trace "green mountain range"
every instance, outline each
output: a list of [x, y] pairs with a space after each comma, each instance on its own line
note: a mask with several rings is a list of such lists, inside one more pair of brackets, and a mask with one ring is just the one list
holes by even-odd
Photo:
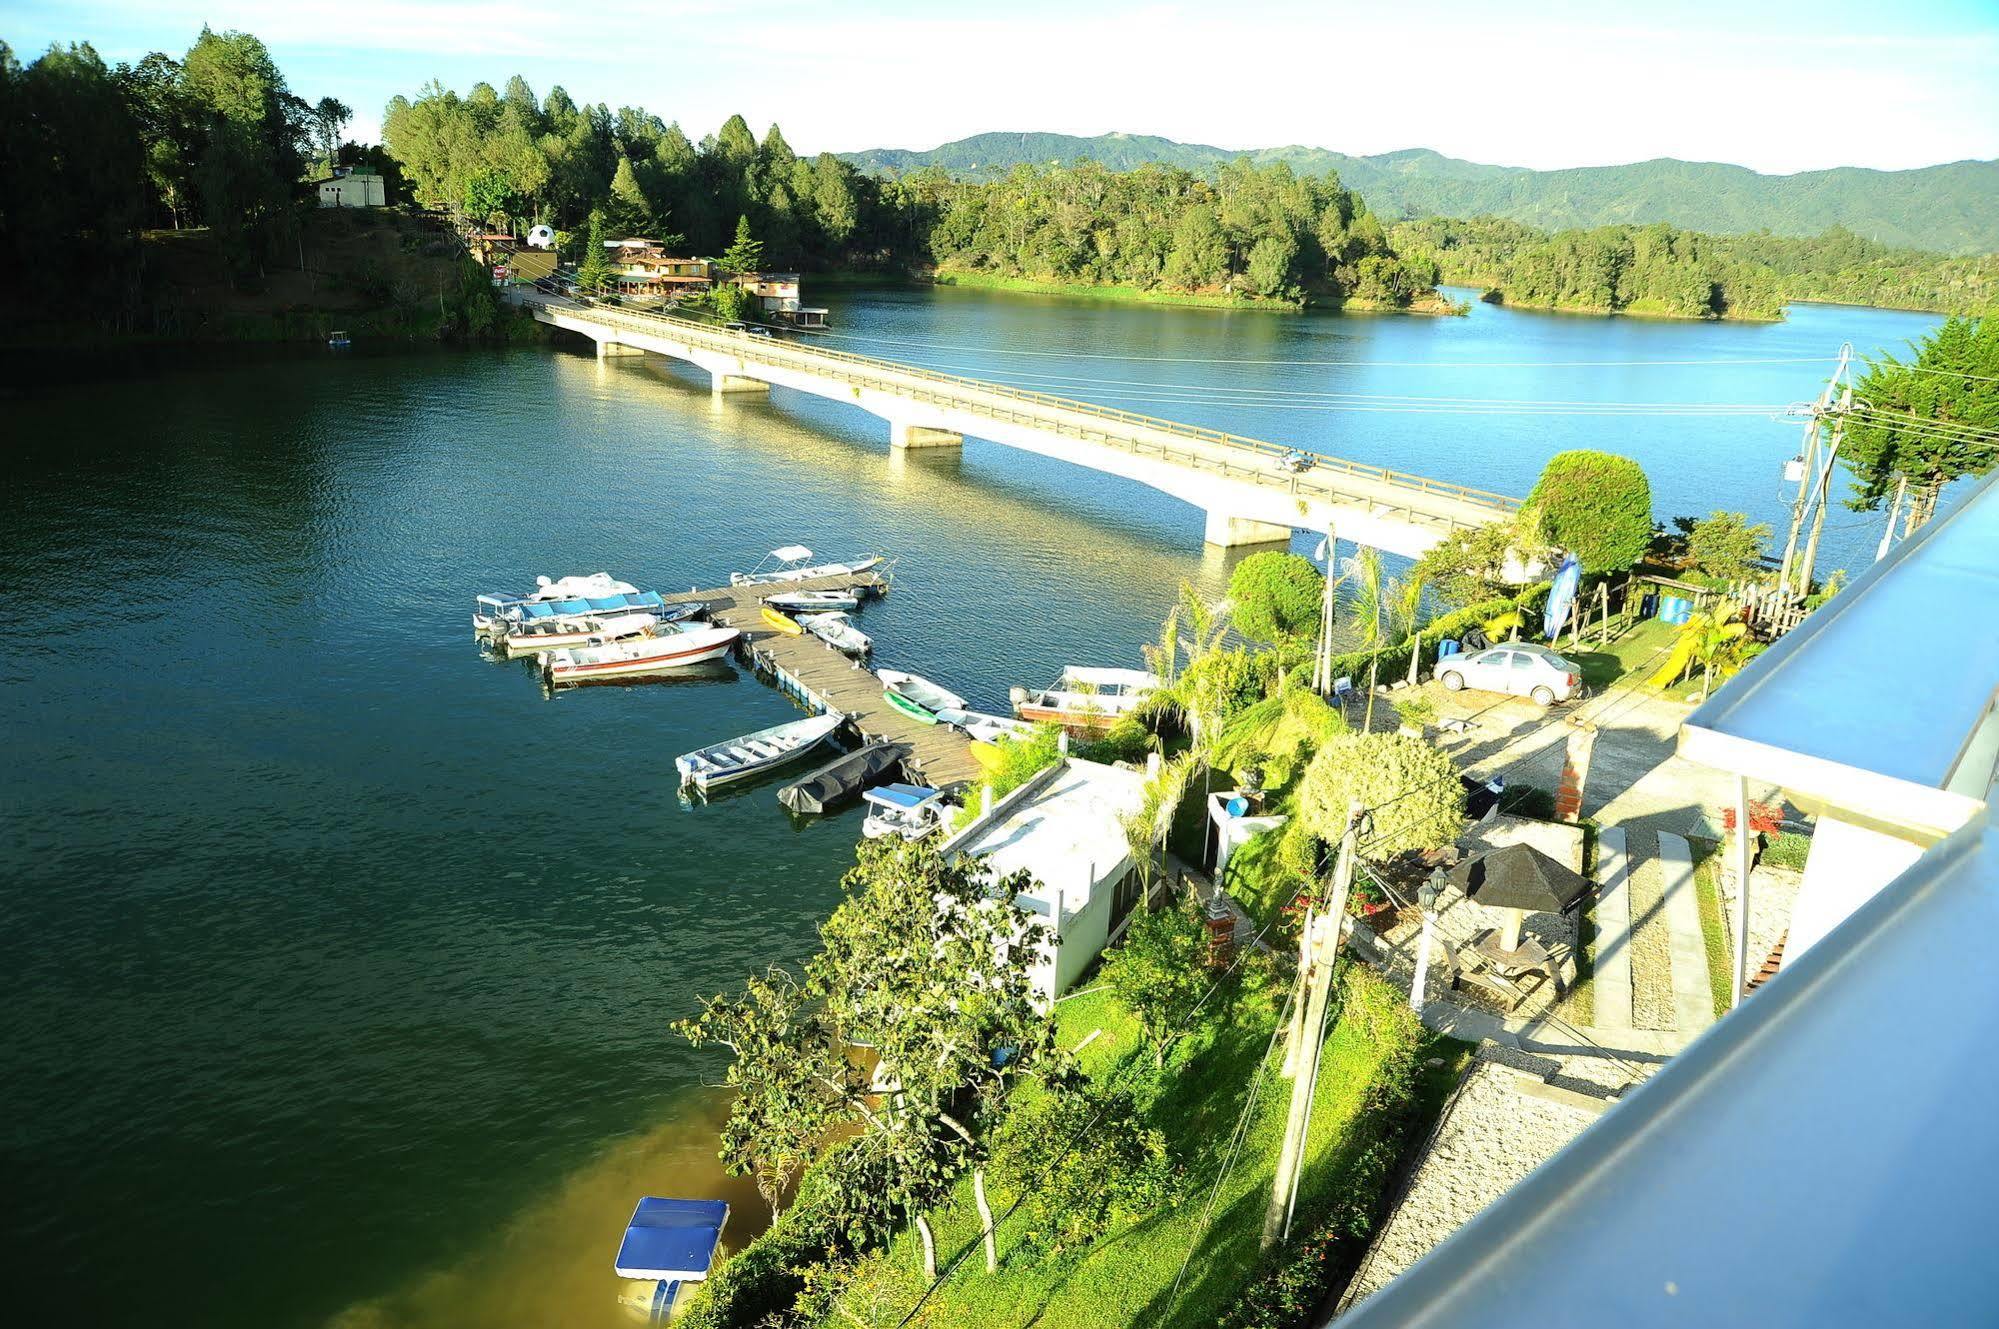
[[1119, 172], [1156, 162], [1202, 172], [1240, 156], [1258, 163], [1283, 162], [1299, 173], [1334, 172], [1384, 218], [1493, 215], [1548, 229], [1661, 221], [1713, 234], [1768, 230], [1781, 235], [1815, 235], [1837, 225], [1879, 242], [1953, 254], [1999, 252], [1999, 160], [1963, 161], [1898, 172], [1846, 167], [1788, 175], [1763, 175], [1740, 166], [1664, 158], [1624, 165], [1543, 171], [1470, 162], [1419, 148], [1363, 157], [1297, 145], [1240, 151], [1119, 132], [1092, 137], [1034, 133], [986, 133], [923, 151], [880, 149], [843, 155], [845, 160], [870, 173], [900, 175], [935, 165], [962, 179], [993, 178], [1020, 164], [1051, 165], [1091, 159]]

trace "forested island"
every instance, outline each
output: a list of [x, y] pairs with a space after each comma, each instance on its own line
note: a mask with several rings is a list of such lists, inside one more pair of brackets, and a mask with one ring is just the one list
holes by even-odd
[[1397, 250], [1434, 262], [1444, 283], [1483, 287], [1489, 300], [1522, 307], [1694, 318], [1778, 319], [1790, 301], [1823, 301], [1975, 314], [1999, 302], [1999, 254], [1958, 258], [1880, 245], [1838, 227], [1816, 237], [1782, 237], [1765, 232], [1730, 236], [1705, 235], [1659, 223], [1643, 226], [1609, 226], [1548, 232], [1499, 218], [1434, 219], [1398, 223], [1389, 234]]

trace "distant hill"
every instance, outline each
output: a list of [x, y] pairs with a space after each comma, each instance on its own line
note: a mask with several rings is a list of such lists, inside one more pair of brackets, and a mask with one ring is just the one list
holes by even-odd
[[1496, 215], [1548, 229], [1662, 221], [1712, 234], [1768, 230], [1781, 235], [1815, 235], [1835, 225], [1884, 243], [1953, 254], [1999, 252], [1999, 161], [1964, 161], [1898, 172], [1846, 167], [1788, 175], [1764, 175], [1739, 166], [1664, 158], [1625, 165], [1545, 171], [1474, 163], [1420, 148], [1360, 157], [1298, 145], [1239, 151], [1120, 132], [1092, 137], [1032, 133], [986, 133], [923, 151], [880, 149], [843, 155], [862, 170], [897, 175], [936, 165], [961, 178], [990, 178], [1023, 163], [1046, 165], [1092, 159], [1118, 171], [1158, 162], [1202, 173], [1242, 155], [1258, 163], [1282, 161], [1301, 173], [1335, 172], [1385, 218]]

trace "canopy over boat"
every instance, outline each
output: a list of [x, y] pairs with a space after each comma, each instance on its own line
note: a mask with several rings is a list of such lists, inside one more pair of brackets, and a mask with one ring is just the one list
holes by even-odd
[[872, 804], [897, 811], [910, 811], [942, 798], [944, 792], [937, 789], [900, 783], [890, 783], [863, 793], [864, 800]]
[[846, 801], [893, 770], [908, 753], [903, 745], [877, 742], [842, 755], [823, 765], [778, 792], [779, 801], [794, 813], [819, 814]]
[[[772, 550], [769, 555], [748, 573], [738, 572], [730, 574], [731, 585], [746, 585], [794, 582], [820, 577], [830, 577], [855, 574], [874, 567], [882, 561], [879, 556], [869, 556], [845, 562], [831, 562], [807, 566], [804, 561], [813, 557], [813, 551], [803, 545], [789, 545]], [[775, 569], [768, 566], [774, 561], [779, 565]]]
[[725, 1201], [644, 1197], [638, 1202], [615, 1261], [615, 1274], [625, 1278], [671, 1281], [695, 1281], [707, 1277], [730, 1209]]
[[795, 562], [810, 558], [814, 555], [811, 549], [802, 545], [789, 545], [772, 550], [768, 557], [782, 562]]

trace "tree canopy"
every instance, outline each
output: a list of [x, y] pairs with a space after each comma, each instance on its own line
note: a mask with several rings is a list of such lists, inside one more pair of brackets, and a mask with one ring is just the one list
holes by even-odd
[[1372, 827], [1366, 834], [1370, 855], [1379, 857], [1407, 850], [1440, 848], [1454, 842], [1463, 827], [1465, 793], [1451, 757], [1422, 739], [1395, 733], [1339, 733], [1326, 741], [1308, 766], [1299, 793], [1299, 810], [1306, 829], [1330, 841], [1344, 834], [1350, 801], [1357, 800], [1371, 810]]
[[1535, 530], [1550, 546], [1576, 554], [1586, 572], [1598, 573], [1618, 572], [1640, 561], [1650, 545], [1654, 529], [1650, 484], [1640, 464], [1628, 458], [1591, 449], [1562, 451], [1550, 459], [1526, 501], [1523, 524]]
[[1999, 317], [1988, 315], [1980, 319], [1951, 318], [1916, 344], [1910, 360], [1889, 356], [1871, 364], [1854, 389], [1861, 406], [1848, 424], [1849, 435], [1842, 455], [1855, 477], [1855, 492], [1848, 505], [1858, 510], [1875, 510], [1904, 477], [1913, 492], [1912, 525], [1919, 525], [1930, 516], [1945, 485], [1962, 476], [1986, 474], [1999, 458], [1993, 439], [1999, 435]]
[[1687, 559], [1695, 569], [1707, 575], [1725, 580], [1738, 580], [1750, 577], [1760, 570], [1766, 546], [1772, 535], [1772, 529], [1764, 523], [1751, 524], [1744, 513], [1718, 510], [1697, 521], [1678, 517], [1674, 523], [1685, 531]]
[[1294, 553], [1270, 551], [1249, 555], [1234, 569], [1228, 587], [1231, 623], [1242, 636], [1266, 645], [1281, 645], [1313, 637], [1319, 632], [1325, 578], [1310, 561]]

